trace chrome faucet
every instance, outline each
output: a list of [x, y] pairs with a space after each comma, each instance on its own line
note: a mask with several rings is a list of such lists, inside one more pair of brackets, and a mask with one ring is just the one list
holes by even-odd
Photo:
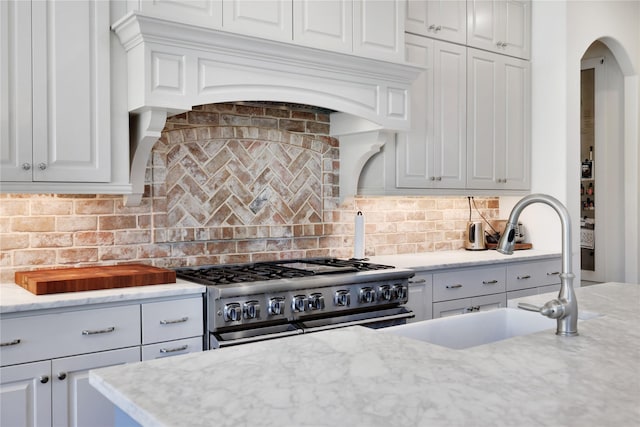
[[524, 303], [519, 304], [518, 307], [530, 311], [536, 311], [550, 318], [557, 319], [557, 327], [556, 334], [563, 336], [577, 336], [578, 305], [573, 286], [573, 280], [575, 276], [572, 272], [571, 225], [569, 213], [564, 205], [556, 199], [548, 195], [542, 194], [532, 194], [523, 198], [513, 207], [503, 233], [497, 246], [497, 251], [503, 254], [509, 255], [513, 253], [515, 237], [515, 232], [520, 214], [524, 208], [531, 204], [540, 202], [549, 205], [556, 211], [560, 218], [562, 226], [562, 260], [561, 287], [557, 298], [550, 301], [540, 307]]

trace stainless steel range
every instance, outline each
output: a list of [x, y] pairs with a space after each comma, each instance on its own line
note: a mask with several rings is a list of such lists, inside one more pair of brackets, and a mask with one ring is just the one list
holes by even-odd
[[206, 323], [209, 336], [209, 348], [215, 348], [352, 325], [363, 325], [375, 328], [406, 323], [414, 314], [404, 306], [408, 300], [409, 279], [415, 274], [412, 270], [359, 261], [330, 258], [315, 258], [246, 264], [205, 266], [176, 269], [177, 276], [207, 286], [207, 306]]

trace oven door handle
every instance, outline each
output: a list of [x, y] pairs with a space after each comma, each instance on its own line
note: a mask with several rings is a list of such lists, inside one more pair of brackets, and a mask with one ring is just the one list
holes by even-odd
[[219, 348], [227, 347], [237, 345], [267, 340], [271, 339], [280, 338], [301, 334], [303, 330], [297, 329], [296, 330], [286, 331], [274, 333], [266, 335], [259, 335], [250, 337], [233, 339], [225, 341], [217, 334], [213, 334], [215, 338], [218, 343]]
[[327, 325], [312, 327], [305, 327], [303, 328], [305, 332], [316, 332], [326, 330], [334, 329], [351, 326], [361, 326], [373, 323], [396, 320], [414, 318], [416, 314], [412, 311], [402, 313], [370, 318], [344, 322], [340, 323]]

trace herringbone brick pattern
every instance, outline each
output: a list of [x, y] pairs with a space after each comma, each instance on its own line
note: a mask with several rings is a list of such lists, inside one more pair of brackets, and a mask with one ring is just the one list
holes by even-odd
[[278, 141], [231, 139], [215, 139], [179, 144], [170, 147], [167, 158], [167, 198], [168, 220], [172, 227], [209, 227], [251, 225], [255, 224], [268, 225], [318, 223], [322, 221], [322, 153]]

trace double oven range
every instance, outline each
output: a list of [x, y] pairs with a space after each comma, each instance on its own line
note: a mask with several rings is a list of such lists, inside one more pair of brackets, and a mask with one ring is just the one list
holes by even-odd
[[402, 324], [415, 315], [404, 306], [408, 300], [409, 279], [415, 274], [412, 270], [354, 260], [347, 260], [332, 258], [313, 258], [245, 264], [204, 266], [176, 269], [177, 277], [207, 286], [205, 323], [208, 337], [208, 344], [210, 349], [354, 325], [362, 325], [375, 328]]

